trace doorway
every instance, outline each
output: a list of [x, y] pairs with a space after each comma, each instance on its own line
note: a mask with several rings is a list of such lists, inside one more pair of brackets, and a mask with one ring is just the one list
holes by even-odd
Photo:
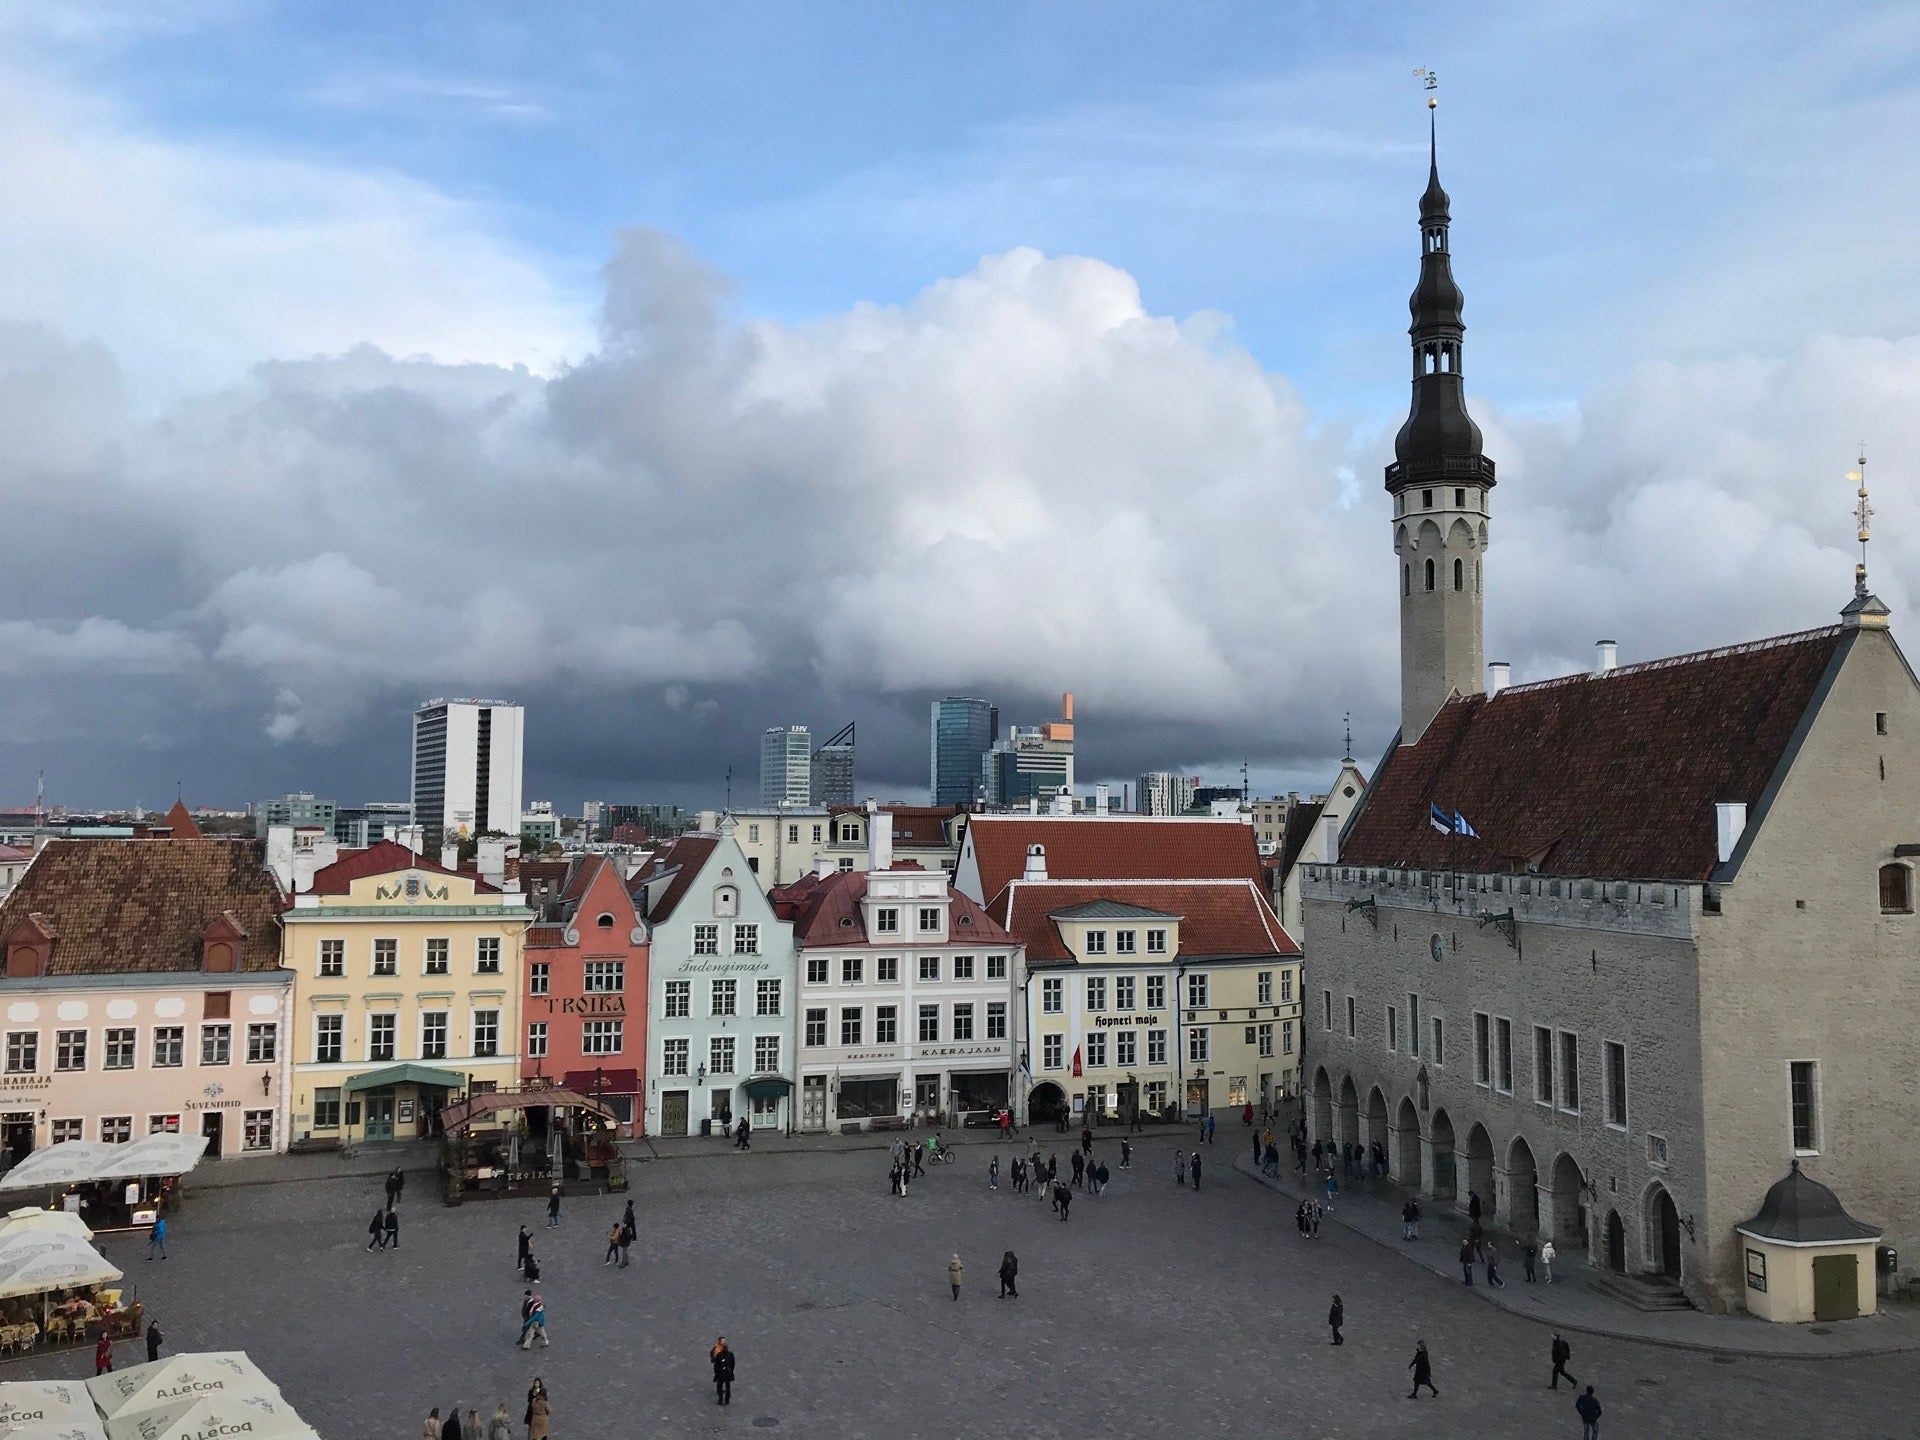
[[1187, 1109], [1190, 1117], [1204, 1117], [1210, 1112], [1210, 1082], [1204, 1078], [1188, 1081], [1186, 1092]]
[[827, 1077], [823, 1076], [803, 1077], [801, 1127], [805, 1131], [820, 1131], [826, 1128]]
[[368, 1142], [388, 1141], [393, 1138], [395, 1109], [395, 1100], [391, 1091], [371, 1092], [366, 1096], [364, 1137]]
[[1814, 1257], [1812, 1262], [1815, 1321], [1826, 1321], [1854, 1318], [1860, 1314], [1859, 1293], [1858, 1257], [1852, 1254]]
[[223, 1115], [219, 1112], [207, 1112], [202, 1115], [201, 1130], [207, 1141], [205, 1154], [207, 1158], [219, 1159], [222, 1155]]
[[661, 1134], [665, 1137], [685, 1137], [688, 1131], [689, 1094], [686, 1090], [675, 1090], [662, 1093]]
[[35, 1146], [36, 1133], [34, 1114], [29, 1111], [7, 1112], [0, 1119], [0, 1138], [12, 1162], [16, 1163], [32, 1152]]
[[1662, 1187], [1657, 1189], [1653, 1202], [1651, 1218], [1658, 1272], [1676, 1280], [1681, 1278], [1680, 1228], [1676, 1207], [1670, 1194]]
[[1624, 1226], [1617, 1212], [1609, 1209], [1605, 1224], [1606, 1262], [1608, 1268], [1616, 1273], [1624, 1273], [1626, 1268]]
[[1042, 1082], [1034, 1087], [1029, 1096], [1029, 1123], [1052, 1123], [1058, 1120], [1066, 1104], [1065, 1094], [1060, 1086], [1052, 1082]]

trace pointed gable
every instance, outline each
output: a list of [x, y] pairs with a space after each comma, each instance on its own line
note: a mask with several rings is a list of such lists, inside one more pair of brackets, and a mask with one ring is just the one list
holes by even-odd
[[203, 833], [182, 801], [177, 799], [165, 816], [163, 822], [168, 831], [170, 839], [191, 839], [204, 838]]

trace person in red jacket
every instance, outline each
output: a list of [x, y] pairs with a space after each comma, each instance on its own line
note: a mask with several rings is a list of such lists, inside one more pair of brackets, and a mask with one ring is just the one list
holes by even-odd
[[113, 1371], [113, 1360], [111, 1343], [104, 1331], [97, 1340], [95, 1355], [96, 1375], [102, 1375]]

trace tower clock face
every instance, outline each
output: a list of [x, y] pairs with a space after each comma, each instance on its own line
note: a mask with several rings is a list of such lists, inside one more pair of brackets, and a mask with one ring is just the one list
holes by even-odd
[[1433, 960], [1437, 962], [1444, 959], [1444, 944], [1439, 934], [1433, 934], [1430, 939], [1430, 950]]

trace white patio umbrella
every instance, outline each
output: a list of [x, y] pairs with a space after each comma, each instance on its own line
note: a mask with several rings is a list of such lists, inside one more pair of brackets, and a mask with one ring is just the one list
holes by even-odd
[[85, 1382], [93, 1403], [108, 1422], [110, 1436], [116, 1420], [201, 1399], [228, 1396], [263, 1395], [279, 1401], [278, 1389], [244, 1352], [203, 1352], [183, 1354], [95, 1377]]
[[49, 1231], [72, 1234], [83, 1240], [90, 1240], [94, 1233], [75, 1213], [28, 1206], [15, 1209], [0, 1218], [0, 1243], [15, 1234], [39, 1231]]
[[97, 1178], [134, 1178], [152, 1175], [180, 1175], [191, 1171], [203, 1156], [209, 1142], [204, 1135], [187, 1135], [161, 1132], [122, 1144], [104, 1147], [112, 1153], [105, 1157], [106, 1165]]
[[246, 1436], [250, 1440], [319, 1440], [316, 1434], [277, 1393], [271, 1394], [222, 1394], [207, 1398], [190, 1400], [123, 1416], [106, 1422], [107, 1440], [200, 1440], [207, 1436]]
[[34, 1151], [0, 1178], [0, 1190], [15, 1190], [46, 1186], [61, 1186], [100, 1177], [111, 1153], [123, 1147], [102, 1142], [64, 1141]]
[[97, 1432], [99, 1428], [98, 1413], [83, 1382], [76, 1380], [13, 1382], [0, 1384], [0, 1436], [8, 1436], [27, 1427], [65, 1426], [77, 1421]]
[[105, 1283], [122, 1278], [122, 1272], [112, 1266], [85, 1240], [63, 1230], [38, 1228], [0, 1238], [0, 1298], [39, 1294], [59, 1289]]

